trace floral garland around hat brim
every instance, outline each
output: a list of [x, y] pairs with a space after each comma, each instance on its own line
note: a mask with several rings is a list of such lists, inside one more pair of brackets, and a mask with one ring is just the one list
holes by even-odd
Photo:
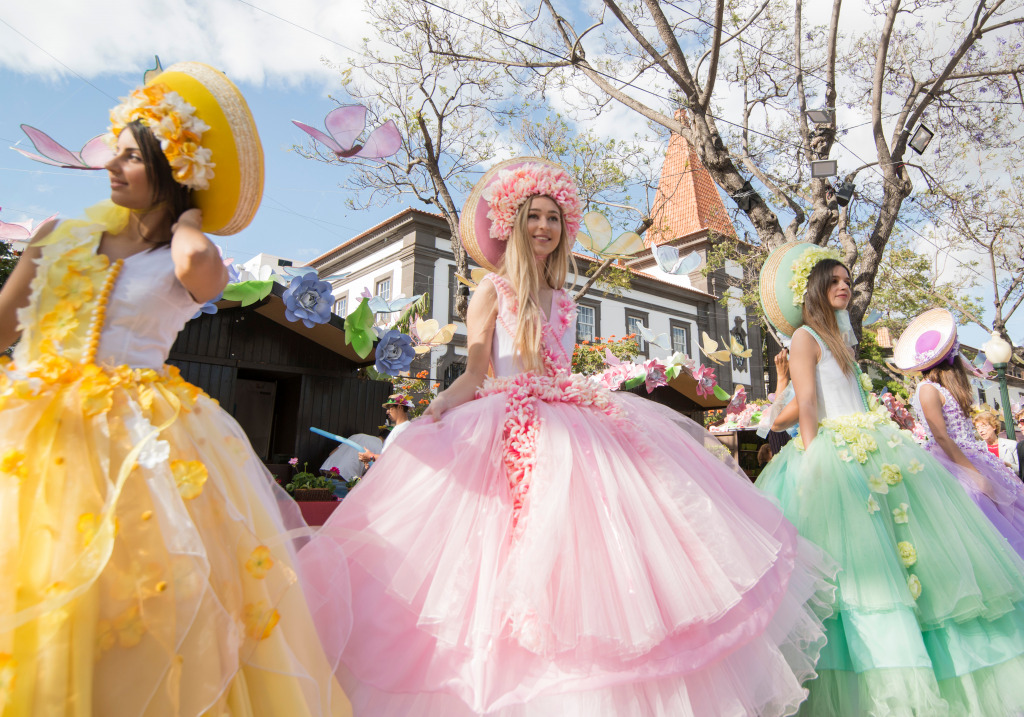
[[112, 147], [116, 148], [117, 139], [125, 127], [133, 121], [138, 120], [150, 130], [160, 143], [162, 151], [170, 165], [175, 181], [193, 190], [205, 190], [214, 176], [211, 151], [200, 144], [203, 133], [211, 128], [195, 115], [195, 108], [184, 100], [178, 93], [161, 84], [152, 84], [137, 89], [110, 111], [111, 127], [105, 138]]
[[504, 241], [510, 237], [516, 214], [523, 203], [531, 197], [540, 195], [549, 197], [559, 205], [569, 238], [575, 238], [582, 220], [582, 207], [574, 181], [564, 170], [535, 163], [527, 163], [520, 166], [500, 171], [484, 192], [483, 197], [489, 208], [487, 216], [491, 221], [489, 233], [492, 238]]
[[793, 278], [789, 281], [789, 287], [793, 293], [793, 305], [802, 307], [807, 289], [808, 276], [816, 264], [826, 259], [833, 259], [838, 261], [840, 258], [839, 253], [835, 248], [821, 247], [814, 247], [804, 251], [800, 257], [792, 265]]

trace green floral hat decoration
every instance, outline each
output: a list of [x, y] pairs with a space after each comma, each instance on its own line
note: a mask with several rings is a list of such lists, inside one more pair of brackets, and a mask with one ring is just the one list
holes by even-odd
[[761, 270], [759, 281], [759, 293], [765, 316], [780, 334], [790, 338], [803, 321], [802, 309], [807, 287], [808, 276], [815, 265], [825, 259], [841, 259], [836, 249], [805, 242], [791, 242], [778, 247], [769, 254]]

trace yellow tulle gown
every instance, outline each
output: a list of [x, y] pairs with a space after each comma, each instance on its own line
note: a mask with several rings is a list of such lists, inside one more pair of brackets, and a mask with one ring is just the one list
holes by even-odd
[[[123, 228], [129, 212], [108, 202], [89, 209], [85, 219], [63, 222], [44, 242], [28, 306], [18, 312], [23, 334], [13, 357], [0, 365], [0, 716], [232, 716], [350, 715], [349, 703], [333, 677], [334, 660], [325, 655], [318, 633], [326, 631], [324, 644], [341, 646], [346, 625], [314, 626], [303, 590], [299, 568], [293, 542], [303, 526], [294, 505], [271, 480], [238, 425], [212, 400], [163, 362], [178, 330], [198, 307], [174, 276], [171, 254], [165, 247], [113, 262], [96, 252], [103, 231]], [[340, 594], [318, 598], [347, 600]]]

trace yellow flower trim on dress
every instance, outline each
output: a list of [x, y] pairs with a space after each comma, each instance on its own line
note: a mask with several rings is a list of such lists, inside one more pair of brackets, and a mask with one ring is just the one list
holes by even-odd
[[879, 511], [880, 507], [877, 501], [873, 495], [869, 494], [869, 497], [867, 502], [868, 512], [869, 514], [873, 514]]
[[7, 653], [0, 653], [0, 710], [4, 709], [12, 696], [13, 690], [17, 675], [17, 662], [11, 654]]
[[888, 485], [893, 486], [898, 484], [903, 480], [901, 468], [894, 464], [883, 464], [881, 467], [881, 477]]
[[910, 541], [900, 541], [897, 545], [898, 554], [903, 565], [908, 568], [917, 563], [917, 555], [916, 550]]
[[919, 579], [916, 575], [910, 575], [907, 581], [908, 588], [912, 597], [915, 601], [919, 598], [922, 592], [922, 585]]
[[261, 545], [252, 551], [245, 565], [247, 572], [256, 579], [263, 579], [274, 565], [274, 561], [271, 556], [271, 551], [267, 546]]
[[98, 517], [93, 513], [85, 513], [80, 515], [77, 524], [77, 529], [81, 536], [83, 546], [87, 546], [91, 543], [95, 536], [98, 528]]
[[793, 293], [793, 305], [802, 307], [807, 289], [807, 281], [810, 273], [814, 266], [824, 259], [840, 259], [839, 253], [835, 248], [814, 247], [804, 251], [800, 258], [795, 261], [792, 265], [793, 276], [788, 285]]
[[28, 467], [25, 461], [26, 456], [23, 451], [16, 449], [8, 449], [0, 458], [0, 472], [17, 478], [21, 480], [27, 477], [28, 471]]
[[81, 303], [76, 306], [74, 302], [63, 299], [51, 311], [44, 315], [39, 324], [40, 332], [44, 338], [55, 343], [63, 342], [79, 325], [79, 321], [75, 314]]
[[140, 120], [160, 142], [161, 148], [171, 167], [174, 179], [179, 183], [194, 190], [206, 190], [214, 175], [210, 149], [201, 146], [202, 135], [211, 128], [195, 115], [195, 108], [184, 100], [179, 94], [163, 84], [153, 84], [136, 89], [110, 112], [111, 125], [106, 140], [112, 147], [116, 147], [117, 138], [130, 121]]
[[886, 494], [889, 492], [889, 486], [886, 481], [875, 475], [871, 475], [869, 478], [868, 483], [869, 488], [873, 493]]
[[113, 648], [117, 643], [117, 634], [111, 621], [105, 619], [97, 621], [96, 628], [96, 642], [94, 655], [94, 659], [98, 660], [103, 653]]
[[892, 510], [894, 522], [897, 524], [907, 524], [909, 520], [908, 512], [910, 505], [904, 502], [899, 505], [899, 507]]
[[280, 613], [275, 609], [271, 609], [266, 601], [262, 600], [254, 604], [250, 603], [245, 605], [243, 609], [243, 620], [246, 629], [246, 633], [251, 639], [259, 641], [267, 638], [280, 619]]
[[913, 459], [907, 466], [907, 472], [913, 475], [918, 473], [922, 471], [924, 467], [922, 463], [918, 459]]
[[145, 625], [141, 617], [138, 605], [132, 605], [113, 620], [113, 627], [117, 634], [118, 641], [121, 647], [128, 648], [138, 645], [146, 631]]
[[82, 368], [82, 373], [78, 391], [83, 412], [87, 417], [107, 412], [113, 407], [113, 385], [108, 375], [94, 364], [88, 364]]
[[208, 477], [208, 471], [205, 465], [200, 461], [172, 460], [170, 466], [181, 497], [186, 500], [193, 499], [201, 494]]
[[866, 392], [870, 393], [873, 389], [873, 385], [871, 380], [869, 376], [864, 373], [860, 373], [858, 377], [859, 382], [862, 389]]

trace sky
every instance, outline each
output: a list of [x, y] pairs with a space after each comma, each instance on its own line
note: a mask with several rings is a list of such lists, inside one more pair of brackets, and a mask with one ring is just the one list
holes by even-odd
[[[140, 3], [115, 3], [108, 0], [40, 0], [5, 4], [0, 16], [0, 221], [39, 221], [57, 212], [62, 217], [79, 216], [84, 208], [109, 196], [107, 173], [63, 169], [37, 164], [6, 148], [15, 145], [32, 150], [19, 124], [35, 126], [76, 152], [89, 139], [106, 130], [109, 109], [138, 85], [158, 54], [164, 67], [185, 60], [205, 62], [225, 72], [239, 87], [253, 111], [265, 151], [266, 167], [263, 203], [252, 224], [238, 235], [214, 238], [228, 256], [242, 262], [263, 251], [304, 263], [411, 205], [407, 201], [362, 211], [349, 210], [344, 201], [351, 195], [340, 187], [347, 170], [300, 157], [292, 148], [307, 136], [291, 123], [294, 118], [318, 127], [335, 104], [329, 95], [344, 97], [338, 76], [325, 63], [345, 65], [371, 30], [362, 11], [362, 0], [146, 0]], [[623, 138], [648, 131], [645, 123], [629, 110], [613, 103], [610, 111], [586, 123], [599, 134]], [[856, 126], [866, 118], [860, 109], [839, 107], [839, 126]], [[862, 125], [843, 140], [848, 147], [870, 146], [869, 129]], [[573, 93], [550, 94], [553, 109], [571, 110]], [[974, 327], [963, 329], [965, 341], [977, 346], [987, 334]], [[855, 4], [848, 11], [847, 25], [867, 27]], [[1024, 339], [1024, 314], [1011, 321], [1011, 336]], [[723, 97], [723, 113], [739, 112], [739, 97]]]

